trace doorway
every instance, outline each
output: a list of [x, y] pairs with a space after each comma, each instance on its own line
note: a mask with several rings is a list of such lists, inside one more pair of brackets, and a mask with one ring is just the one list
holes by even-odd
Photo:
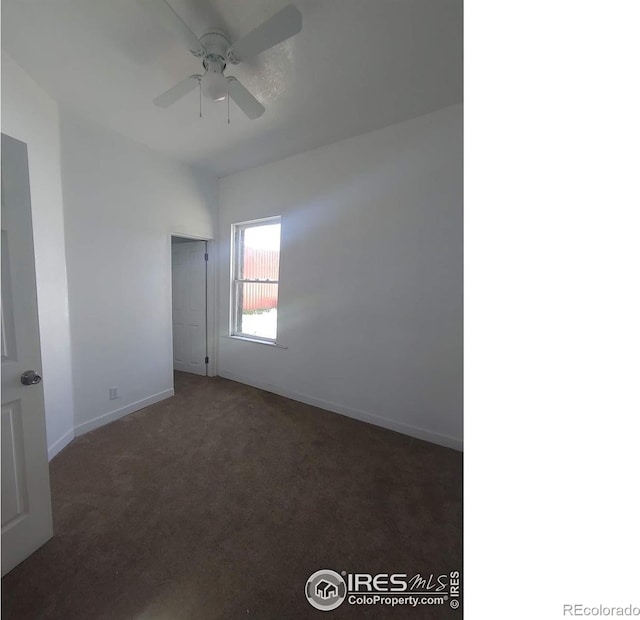
[[212, 305], [210, 301], [212, 269], [209, 269], [209, 253], [211, 241], [176, 235], [171, 235], [172, 324], [173, 352], [173, 370], [203, 376], [214, 376], [212, 344], [211, 314]]

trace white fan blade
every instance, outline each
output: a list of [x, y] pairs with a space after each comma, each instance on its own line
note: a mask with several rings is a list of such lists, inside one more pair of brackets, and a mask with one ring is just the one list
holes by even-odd
[[300, 32], [302, 25], [302, 16], [299, 10], [293, 5], [288, 5], [261, 25], [239, 40], [232, 48], [233, 57], [238, 61], [250, 58], [270, 48]]
[[265, 109], [259, 101], [234, 77], [227, 77], [230, 98], [237, 104], [249, 119], [254, 120], [258, 118], [264, 113]]
[[200, 75], [192, 75], [157, 97], [152, 101], [157, 107], [166, 108], [173, 104], [190, 92], [197, 86], [201, 77]]
[[179, 41], [193, 53], [207, 53], [199, 40], [185, 23], [165, 0], [138, 0], [138, 3], [146, 10], [153, 15], [157, 22], [170, 32], [174, 34]]

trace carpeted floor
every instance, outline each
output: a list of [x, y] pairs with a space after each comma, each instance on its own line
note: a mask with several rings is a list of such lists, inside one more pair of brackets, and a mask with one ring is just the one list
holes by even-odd
[[416, 609], [343, 605], [330, 613], [314, 610], [303, 597], [306, 578], [321, 568], [352, 572], [446, 573], [462, 569], [462, 454], [226, 380], [176, 373], [176, 396], [78, 438], [50, 463], [55, 537], [2, 580], [2, 616], [5, 620], [31, 618], [130, 620], [353, 618], [462, 618], [461, 609], [424, 607]]

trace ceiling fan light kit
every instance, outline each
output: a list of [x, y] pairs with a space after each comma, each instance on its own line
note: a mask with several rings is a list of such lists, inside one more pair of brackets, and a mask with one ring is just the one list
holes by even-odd
[[[205, 67], [205, 72], [201, 80], [202, 91], [204, 96], [216, 101], [224, 100], [227, 95], [227, 80], [223, 73], [224, 69], [224, 65], [216, 61], [209, 61]], [[205, 63], [208, 61], [205, 58]]]
[[227, 34], [218, 30], [212, 30], [198, 39], [172, 8], [165, 0], [138, 0], [140, 4], [168, 29], [185, 45], [194, 56], [202, 59], [204, 73], [191, 75], [164, 93], [154, 99], [154, 105], [166, 109], [200, 85], [203, 95], [215, 101], [225, 100], [227, 96], [236, 103], [250, 120], [258, 119], [265, 111], [264, 107], [234, 76], [225, 76], [224, 72], [229, 64], [237, 64], [251, 58], [293, 36], [302, 29], [302, 15], [294, 5], [288, 5], [265, 22], [233, 44]]

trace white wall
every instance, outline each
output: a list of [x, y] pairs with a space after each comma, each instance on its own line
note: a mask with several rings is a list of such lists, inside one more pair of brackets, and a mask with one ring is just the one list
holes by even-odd
[[67, 296], [67, 276], [64, 246], [64, 218], [61, 186], [59, 120], [57, 104], [3, 51], [2, 56], [2, 132], [27, 144], [31, 190], [32, 213], [44, 395], [48, 450], [50, 459], [73, 438], [73, 402], [69, 316]]
[[[173, 394], [171, 291], [171, 232], [207, 237], [213, 237], [216, 179], [212, 175], [168, 159], [119, 135], [95, 125], [63, 107], [61, 114], [62, 173], [65, 210], [66, 253], [68, 267], [76, 432], [82, 433]], [[109, 401], [110, 386], [119, 386], [121, 398]]]
[[[462, 105], [456, 105], [429, 115], [224, 178], [220, 181], [219, 324], [218, 373], [224, 376], [428, 440], [462, 449]], [[229, 339], [229, 246], [231, 223], [282, 214], [282, 237], [278, 340], [286, 349]]]

